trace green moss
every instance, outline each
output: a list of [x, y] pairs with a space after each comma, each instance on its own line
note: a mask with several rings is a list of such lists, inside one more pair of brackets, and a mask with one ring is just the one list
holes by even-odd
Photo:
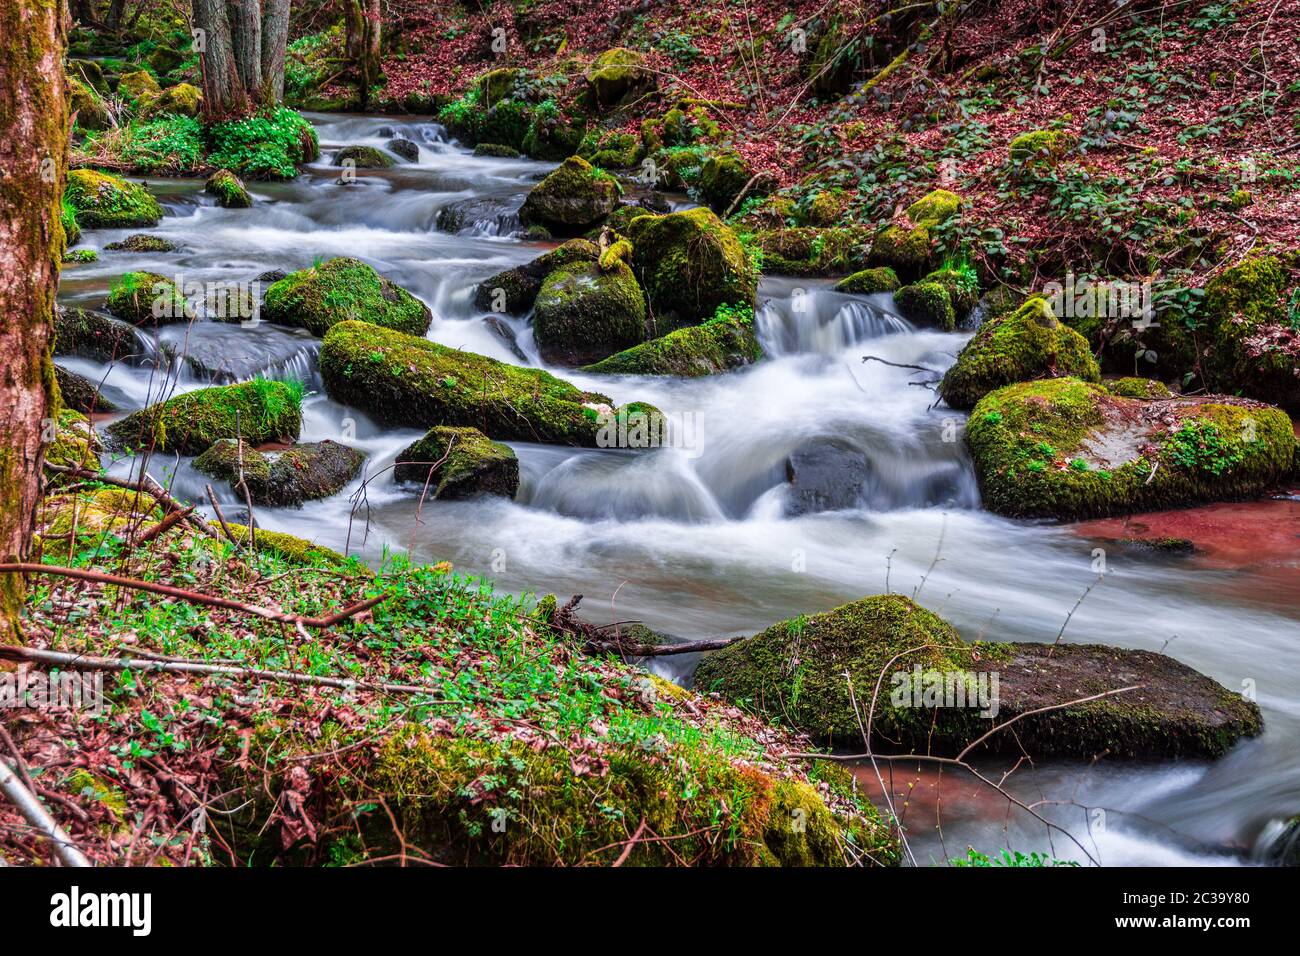
[[142, 104], [141, 116], [149, 117], [166, 114], [174, 114], [197, 118], [201, 112], [203, 95], [200, 89], [188, 83], [181, 83], [169, 88], [154, 96], [147, 97]]
[[831, 189], [818, 191], [809, 200], [803, 212], [804, 221], [810, 226], [827, 227], [836, 225], [845, 214], [848, 207], [848, 197], [841, 189]]
[[[254, 545], [257, 551], [273, 554], [291, 563], [315, 567], [356, 568], [356, 563], [338, 552], [290, 534], [257, 528], [254, 537]], [[243, 546], [248, 536], [248, 526], [228, 522], [227, 526], [236, 542]]]
[[608, 131], [592, 130], [584, 137], [579, 149], [579, 155], [598, 167], [626, 169], [635, 166], [642, 156], [644, 152], [640, 138], [634, 134], [620, 131]]
[[1073, 375], [1091, 382], [1100, 381], [1100, 372], [1085, 339], [1078, 333], [1057, 321], [1045, 299], [1033, 297], [1014, 312], [986, 320], [959, 354], [957, 361], [945, 375], [939, 387], [940, 396], [953, 408], [970, 408], [985, 394], [1013, 382], [1058, 375]]
[[495, 143], [480, 143], [474, 148], [473, 155], [479, 157], [508, 158], [506, 159], [518, 158], [521, 154], [519, 149], [513, 147]]
[[489, 105], [513, 96], [518, 85], [527, 79], [528, 71], [518, 68], [499, 68], [485, 73], [478, 77], [475, 83], [479, 101]]
[[[1249, 402], [1227, 404], [1213, 400], [1164, 402], [1117, 398], [1098, 385], [1066, 378], [1015, 384], [986, 395], [975, 407], [967, 430], [985, 506], [998, 513], [1028, 517], [1078, 518], [1168, 508], [1257, 495], [1285, 477], [1290, 469], [1297, 444], [1288, 417], [1277, 409]], [[1131, 435], [1136, 421], [1142, 429], [1140, 440], [1128, 439], [1128, 453], [1099, 462], [1093, 449], [1112, 447]]]
[[532, 120], [521, 147], [524, 153], [534, 158], [549, 161], [559, 161], [575, 154], [584, 138], [584, 130], [578, 124], [567, 119], [556, 108], [546, 109], [546, 102], [534, 109]]
[[603, 106], [614, 106], [629, 93], [649, 83], [650, 75], [645, 68], [645, 56], [636, 51], [620, 47], [605, 51], [595, 58], [587, 72], [586, 78], [596, 102]]
[[470, 427], [435, 426], [423, 437], [403, 450], [397, 457], [398, 464], [394, 470], [394, 479], [399, 482], [413, 482], [423, 486], [427, 482], [436, 499], [457, 499], [492, 494], [513, 498], [519, 485], [519, 464], [514, 451], [504, 444], [493, 441], [477, 429]]
[[901, 275], [916, 276], [924, 272], [930, 261], [932, 241], [929, 226], [917, 225], [910, 228], [895, 224], [887, 227], [876, 236], [871, 246], [870, 261], [893, 268]]
[[198, 120], [187, 116], [167, 114], [142, 122], [134, 122], [127, 127], [120, 152], [121, 159], [137, 171], [149, 174], [159, 173], [173, 175], [192, 173], [204, 165], [205, 147], [202, 127]]
[[75, 213], [77, 223], [84, 228], [123, 228], [155, 225], [163, 216], [162, 208], [143, 186], [127, 182], [115, 176], [84, 169], [68, 172], [65, 199]]
[[75, 210], [65, 195], [61, 202], [60, 213], [60, 224], [63, 229], [65, 238], [65, 248], [77, 244], [81, 238], [81, 231], [77, 221]]
[[205, 192], [216, 197], [220, 206], [226, 208], [251, 208], [253, 201], [242, 181], [232, 172], [222, 169], [212, 174], [205, 182]]
[[1290, 282], [1280, 260], [1273, 256], [1260, 256], [1248, 259], [1222, 272], [1207, 283], [1205, 289], [1205, 309], [1210, 325], [1212, 340], [1208, 361], [1211, 377], [1216, 387], [1280, 405], [1292, 411], [1300, 411], [1300, 378], [1296, 373], [1294, 331], [1290, 329], [1284, 298]]
[[238, 485], [241, 477], [254, 504], [274, 506], [300, 505], [305, 501], [322, 499], [334, 495], [356, 476], [365, 458], [362, 452], [329, 440], [295, 445], [281, 451], [263, 453], [236, 439], [221, 439], [195, 458], [192, 466], [200, 472], [227, 481], [240, 492]]
[[962, 201], [960, 196], [948, 190], [936, 189], [907, 207], [906, 214], [909, 220], [915, 225], [934, 226], [946, 221], [959, 211]]
[[270, 286], [262, 304], [261, 317], [270, 322], [306, 328], [315, 335], [322, 336], [336, 323], [350, 320], [361, 321], [414, 335], [424, 335], [432, 318], [429, 308], [411, 294], [377, 273], [372, 267], [353, 258], [334, 258], [321, 265], [295, 272]]
[[46, 445], [45, 460], [51, 464], [95, 470], [99, 469], [99, 452], [101, 445], [86, 416], [72, 409], [64, 408], [57, 415], [54, 440]]
[[593, 406], [611, 404], [608, 397], [584, 391], [541, 370], [518, 367], [369, 324], [351, 321], [338, 323], [325, 336], [320, 359], [322, 375], [330, 397], [364, 410], [385, 424], [427, 428], [437, 425], [473, 426], [495, 439], [545, 442], [595, 447], [600, 419]]
[[895, 295], [895, 302], [902, 315], [911, 322], [925, 326], [934, 327], [947, 331], [953, 331], [956, 327], [956, 315], [946, 286], [933, 281], [923, 281], [903, 288]]
[[117, 446], [135, 449], [152, 447], [159, 452], [176, 452], [187, 455], [198, 455], [222, 438], [240, 437], [254, 445], [275, 441], [294, 441], [301, 427], [301, 384], [256, 379], [248, 382], [187, 392], [137, 412], [109, 426], [108, 433]]
[[99, 93], [86, 83], [74, 78], [69, 78], [68, 89], [71, 110], [76, 113], [75, 123], [78, 127], [85, 130], [104, 130], [112, 124], [107, 107]]
[[97, 382], [56, 365], [54, 370], [63, 406], [83, 413], [116, 411], [117, 407], [114, 403], [100, 395]]
[[522, 316], [532, 308], [545, 276], [567, 264], [579, 262], [595, 262], [599, 254], [597, 247], [591, 242], [584, 239], [572, 239], [529, 263], [497, 274], [481, 282], [475, 293], [475, 306], [484, 311], [503, 312]]
[[333, 166], [343, 166], [350, 163], [357, 168], [368, 169], [388, 168], [396, 164], [393, 158], [381, 150], [375, 147], [362, 145], [349, 145], [339, 150], [333, 160]]
[[109, 251], [121, 251], [139, 253], [172, 252], [178, 251], [175, 243], [159, 236], [141, 233], [137, 233], [128, 236], [124, 239], [109, 243], [104, 248]]
[[894, 292], [900, 288], [900, 282], [894, 270], [888, 267], [877, 267], [856, 272], [837, 283], [834, 290], [845, 294], [866, 295], [882, 292]]
[[588, 372], [606, 374], [666, 375], [692, 377], [716, 374], [750, 364], [761, 358], [762, 352], [754, 332], [752, 308], [723, 306], [717, 310], [714, 317], [702, 324], [681, 329], [618, 353], [583, 369]]
[[826, 228], [798, 227], [762, 231], [757, 236], [757, 245], [762, 250], [764, 271], [770, 273], [805, 276], [830, 276], [859, 272], [866, 258], [870, 240], [868, 231], [859, 227], [840, 227]]
[[1073, 138], [1067, 132], [1056, 130], [1037, 130], [1021, 134], [1012, 139], [1008, 146], [1008, 155], [1013, 164], [1020, 167], [1041, 164], [1053, 164], [1069, 150], [1073, 144]]
[[529, 192], [519, 213], [524, 222], [544, 225], [558, 234], [571, 234], [584, 231], [607, 216], [618, 204], [620, 190], [616, 180], [579, 157], [573, 155]]
[[711, 154], [701, 168], [699, 184], [700, 193], [712, 208], [720, 213], [728, 209], [736, 198], [749, 182], [752, 174], [740, 156], [733, 152], [719, 152]]
[[551, 363], [580, 364], [598, 360], [644, 341], [646, 310], [642, 292], [631, 269], [623, 262], [615, 260], [606, 268], [587, 262], [575, 262], [552, 271], [544, 281], [536, 300], [534, 324], [534, 335], [543, 359]]
[[55, 315], [54, 322], [55, 336], [54, 355], [75, 355], [106, 363], [120, 360], [133, 353], [136, 347], [136, 337], [132, 327], [122, 322], [76, 307], [58, 310]]
[[147, 523], [161, 518], [161, 512], [150, 497], [115, 487], [89, 487], [74, 492], [47, 496], [42, 503], [41, 517], [44, 537], [57, 537], [70, 535], [75, 529], [77, 534], [96, 535], [124, 533], [131, 524], [142, 519]]
[[752, 307], [757, 289], [757, 275], [736, 234], [707, 209], [697, 208], [662, 216], [640, 216], [629, 221], [628, 230], [634, 249], [634, 265], [649, 302], [654, 321], [672, 326], [690, 324], [712, 316], [721, 304]]
[[117, 90], [118, 94], [132, 101], [146, 100], [161, 93], [160, 86], [151, 74], [145, 70], [140, 70], [123, 74], [118, 81]]
[[157, 325], [189, 320], [193, 314], [181, 289], [171, 280], [159, 274], [148, 272], [132, 271], [119, 276], [111, 283], [106, 308], [115, 316], [134, 325]]
[[1164, 383], [1155, 380], [1138, 377], [1126, 377], [1103, 383], [1111, 394], [1121, 397], [1151, 400], [1171, 397], [1171, 391]]
[[923, 278], [922, 282], [939, 284], [947, 291], [958, 322], [963, 321], [977, 305], [980, 295], [978, 279], [973, 268], [968, 267], [962, 268], [943, 268], [930, 273]]

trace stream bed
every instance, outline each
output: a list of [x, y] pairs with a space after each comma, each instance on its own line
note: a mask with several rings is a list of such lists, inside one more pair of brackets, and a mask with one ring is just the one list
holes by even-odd
[[[684, 640], [753, 633], [777, 621], [887, 590], [910, 595], [954, 624], [967, 639], [1053, 641], [1086, 588], [1062, 640], [1163, 651], [1238, 691], [1253, 687], [1267, 730], [1214, 763], [1022, 765], [1007, 787], [1072, 833], [1105, 865], [1249, 864], [1255, 846], [1300, 809], [1300, 504], [1264, 501], [1270, 526], [1292, 527], [1290, 555], [1264, 563], [1246, 551], [1230, 561], [1125, 551], [1070, 526], [1009, 520], [984, 512], [962, 438], [964, 415], [933, 406], [930, 387], [970, 334], [917, 329], [893, 313], [891, 296], [851, 297], [833, 292], [829, 281], [768, 277], [760, 285], [757, 325], [767, 358], [746, 370], [700, 380], [592, 376], [553, 366], [554, 374], [616, 400], [647, 400], [665, 412], [675, 431], [671, 447], [635, 452], [514, 443], [522, 476], [518, 498], [426, 503], [417, 519], [418, 492], [395, 485], [385, 468], [421, 431], [384, 428], [324, 395], [317, 370], [318, 341], [301, 330], [205, 320], [148, 333], [139, 365], [60, 358], [64, 366], [101, 382], [104, 395], [129, 412], [169, 393], [214, 383], [184, 362], [160, 375], [157, 356], [184, 352], [228, 381], [260, 375], [305, 381], [303, 440], [335, 439], [368, 454], [366, 502], [350, 515], [360, 477], [337, 496], [296, 509], [257, 508], [258, 523], [376, 561], [386, 548], [483, 576], [509, 592], [584, 594], [583, 610], [594, 623], [633, 619]], [[150, 180], [167, 216], [149, 233], [173, 240], [180, 252], [106, 252], [102, 247], [137, 230], [88, 230], [81, 247], [99, 249], [98, 262], [64, 267], [61, 304], [100, 309], [114, 276], [144, 269], [201, 283], [251, 280], [270, 269], [290, 271], [339, 255], [359, 257], [430, 305], [430, 339], [516, 364], [542, 365], [526, 320], [484, 315], [472, 303], [475, 284], [550, 247], [509, 238], [520, 202], [551, 163], [474, 157], [427, 120], [309, 114], [321, 137], [322, 159], [289, 184], [248, 183], [257, 203], [249, 210], [219, 209], [198, 180]], [[904, 821], [918, 863], [1005, 847], [1085, 860], [1078, 847], [967, 778], [894, 769], [892, 793], [911, 792]], [[791, 452], [833, 440], [850, 445], [867, 463], [857, 507], [802, 515], [785, 478]], [[381, 146], [394, 134], [420, 143], [419, 162], [359, 173], [349, 184], [328, 163], [335, 148], [354, 143]], [[205, 479], [184, 460], [156, 457], [149, 468], [180, 497], [200, 501]], [[686, 682], [694, 662], [685, 656], [654, 661], [658, 672]], [[875, 772], [863, 767], [859, 779], [878, 797]], [[437, 229], [440, 212], [461, 226], [457, 233]], [[1097, 547], [1106, 547], [1104, 576], [1097, 573]], [[867, 354], [934, 374], [862, 359]], [[232, 490], [223, 488], [231, 512], [240, 507]]]

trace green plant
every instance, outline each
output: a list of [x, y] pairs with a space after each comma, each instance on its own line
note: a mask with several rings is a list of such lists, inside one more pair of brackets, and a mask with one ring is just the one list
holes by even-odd
[[1003, 849], [1000, 854], [992, 857], [969, 847], [966, 857], [950, 860], [952, 866], [981, 868], [990, 867], [1079, 867], [1077, 862], [1059, 859], [1035, 852], [1026, 855], [1018, 851]]
[[297, 165], [315, 160], [319, 153], [318, 139], [312, 126], [297, 111], [279, 106], [246, 118], [213, 124], [207, 131], [210, 165], [227, 169], [243, 177], [290, 179], [297, 175]]

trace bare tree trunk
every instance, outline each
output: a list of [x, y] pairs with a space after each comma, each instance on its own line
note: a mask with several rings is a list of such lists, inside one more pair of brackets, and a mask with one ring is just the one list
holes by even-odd
[[262, 57], [261, 12], [258, 0], [229, 0], [228, 4], [235, 62], [244, 90], [253, 100], [259, 100], [262, 89]]
[[200, 56], [204, 97], [203, 102], [205, 114], [210, 120], [247, 112], [248, 97], [236, 64], [231, 28], [225, 0], [193, 0], [193, 17], [195, 29], [203, 31], [198, 40], [203, 44]]
[[345, 54], [356, 66], [359, 97], [363, 110], [367, 104], [371, 87], [379, 80], [381, 71], [382, 27], [382, 0], [344, 0], [345, 29]]
[[[58, 400], [51, 356], [55, 295], [65, 238], [60, 220], [60, 203], [65, 182], [69, 119], [62, 60], [66, 43], [63, 4], [30, 0], [5, 0], [0, 6], [0, 181], [0, 306], [0, 403], [5, 409], [0, 421], [0, 559], [24, 561], [30, 544], [40, 492], [45, 440], [52, 437], [50, 425]], [[0, 575], [0, 644], [21, 640], [18, 620], [24, 594], [19, 575]]]
[[264, 101], [278, 103], [283, 100], [286, 51], [290, 17], [290, 0], [262, 0], [263, 11], [262, 20], [262, 53], [261, 68], [265, 94]]

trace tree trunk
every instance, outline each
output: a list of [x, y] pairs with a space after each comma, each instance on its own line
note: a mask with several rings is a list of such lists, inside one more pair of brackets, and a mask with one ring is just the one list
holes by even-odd
[[260, 100], [262, 88], [262, 58], [261, 13], [258, 0], [229, 0], [228, 7], [236, 67], [245, 92], [255, 100]]
[[366, 108], [371, 87], [379, 80], [381, 72], [382, 26], [382, 0], [345, 0], [344, 6], [345, 26], [345, 55], [355, 64], [359, 97], [362, 109]]
[[246, 112], [248, 107], [248, 97], [236, 64], [231, 28], [225, 0], [193, 0], [193, 18], [195, 28], [202, 31], [200, 38], [202, 49], [200, 53], [205, 116], [210, 119], [218, 119]]
[[290, 17], [290, 0], [263, 0], [262, 33], [262, 55], [261, 68], [264, 93], [263, 100], [278, 103], [283, 100], [286, 51]]
[[[0, 560], [24, 561], [29, 548], [40, 494], [45, 440], [51, 437], [51, 420], [58, 407], [51, 354], [56, 286], [65, 239], [60, 219], [61, 198], [65, 182], [69, 116], [62, 60], [65, 46], [63, 5], [45, 0], [5, 0], [0, 6], [0, 181], [0, 303], [0, 403], [6, 412], [0, 419]], [[0, 576], [0, 642], [12, 643], [22, 638], [18, 623], [24, 587], [18, 574]]]

